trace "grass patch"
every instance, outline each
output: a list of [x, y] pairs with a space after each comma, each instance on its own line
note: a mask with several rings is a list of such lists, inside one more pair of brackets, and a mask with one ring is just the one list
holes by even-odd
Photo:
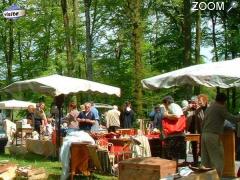
[[[16, 164], [19, 166], [31, 166], [35, 168], [38, 168], [43, 167], [49, 175], [49, 180], [56, 180], [60, 179], [60, 177], [62, 169], [61, 162], [57, 161], [57, 159], [50, 158], [46, 158], [43, 156], [31, 153], [28, 153], [24, 155], [15, 155], [9, 154], [9, 152], [4, 153], [6, 154], [0, 154], [0, 161], [3, 160], [7, 160], [12, 163]], [[94, 173], [92, 177], [91, 178], [87, 177], [79, 176], [75, 176], [74, 180], [75, 179], [79, 179], [84, 180], [84, 179], [109, 180], [116, 180], [119, 178], [109, 175], [105, 175]]]
[[31, 166], [35, 168], [38, 168], [43, 167], [49, 175], [50, 174], [61, 175], [61, 163], [57, 161], [52, 159], [48, 159], [42, 156], [30, 153], [28, 153], [24, 155], [13, 155], [9, 154], [5, 153], [7, 154], [1, 154], [0, 156], [0, 160], [8, 160], [13, 163], [17, 164], [19, 166]]

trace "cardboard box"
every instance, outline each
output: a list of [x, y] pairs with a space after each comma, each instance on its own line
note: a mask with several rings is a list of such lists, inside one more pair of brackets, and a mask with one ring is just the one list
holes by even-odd
[[133, 158], [119, 162], [119, 180], [158, 180], [162, 178], [166, 177], [172, 174], [176, 173], [176, 161], [174, 161], [158, 158], [160, 157], [148, 157], [144, 158]]

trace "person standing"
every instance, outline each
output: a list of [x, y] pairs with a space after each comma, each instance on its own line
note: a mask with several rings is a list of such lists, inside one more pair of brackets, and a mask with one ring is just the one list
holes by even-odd
[[121, 127], [120, 126], [120, 118], [119, 120], [120, 115], [120, 111], [118, 111], [118, 107], [115, 105], [114, 104], [113, 109], [109, 110], [106, 115], [106, 120], [107, 124], [108, 132], [116, 132], [117, 128]]
[[33, 128], [35, 123], [34, 120], [34, 115], [35, 107], [33, 105], [29, 105], [27, 110], [28, 110], [26, 117], [27, 121], [27, 124], [30, 124]]
[[125, 104], [125, 107], [123, 111], [123, 127], [126, 128], [132, 128], [132, 124], [134, 119], [134, 111], [132, 109], [131, 102], [127, 101]]
[[[202, 126], [204, 118], [204, 113], [208, 105], [208, 96], [204, 94], [201, 94], [196, 97], [197, 98], [192, 99], [191, 103], [190, 103], [188, 108], [189, 110], [189, 114], [187, 117], [187, 131], [191, 133], [192, 134], [201, 134], [202, 130]], [[192, 151], [194, 163], [194, 165], [197, 165], [198, 163], [198, 146], [197, 142], [191, 142]]]
[[99, 113], [96, 107], [95, 106], [95, 105], [92, 101], [91, 104], [91, 111], [92, 111], [94, 115], [96, 120], [99, 120]]
[[78, 112], [76, 103], [72, 102], [69, 105], [69, 112], [66, 116], [65, 119], [68, 125], [68, 129], [67, 132], [69, 133], [73, 131], [75, 131], [79, 129], [79, 124], [77, 120], [78, 114], [79, 116], [79, 110]]
[[100, 125], [99, 120], [100, 122], [99, 112], [95, 106], [95, 105], [92, 101], [91, 103], [91, 111], [94, 115], [95, 119], [95, 123], [92, 125], [91, 130], [92, 131], [96, 131], [94, 132], [99, 131], [99, 123]]
[[41, 131], [41, 125], [43, 128], [44, 129], [47, 124], [47, 119], [44, 111], [45, 105], [43, 102], [40, 102], [40, 103], [36, 105], [36, 108], [34, 114], [34, 128], [40, 135]]
[[222, 174], [224, 166], [224, 149], [222, 141], [220, 137], [220, 136], [223, 132], [224, 128], [224, 122], [226, 119], [232, 122], [236, 121], [240, 121], [240, 116], [235, 116], [228, 112], [228, 111], [225, 105], [227, 98], [227, 97], [224, 93], [220, 93], [216, 95], [215, 102], [210, 105], [206, 110], [203, 122], [201, 141], [201, 162], [204, 167], [211, 168], [216, 168], [217, 172], [220, 178]]
[[95, 117], [92, 111], [91, 110], [91, 103], [85, 103], [84, 106], [85, 106], [85, 110], [81, 112], [80, 113], [77, 118], [77, 120], [79, 123], [79, 128], [80, 130], [91, 131], [92, 124], [93, 126], [96, 122]]
[[157, 107], [156, 105], [154, 109], [149, 115], [149, 116], [153, 124], [153, 128], [157, 128], [161, 129], [162, 128], [161, 125], [161, 120], [163, 119], [164, 111], [165, 107], [164, 109], [163, 105], [157, 105]]

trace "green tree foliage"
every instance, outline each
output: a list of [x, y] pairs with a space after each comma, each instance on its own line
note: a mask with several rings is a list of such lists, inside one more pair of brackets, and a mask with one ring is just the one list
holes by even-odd
[[[106, 0], [64, 0], [60, 1], [38, 0], [18, 0], [17, 4], [26, 10], [26, 16], [10, 22], [1, 15], [0, 20], [0, 86], [3, 87], [12, 82], [56, 73], [85, 79], [89, 78], [95, 81], [120, 87], [122, 92], [121, 98], [112, 97], [92, 93], [88, 96], [83, 94], [77, 95], [79, 101], [83, 102], [89, 100], [122, 106], [125, 101], [130, 100], [138, 114], [147, 114], [153, 106], [160, 103], [163, 96], [171, 94], [178, 100], [190, 98], [194, 92], [186, 93], [183, 87], [153, 91], [141, 90], [140, 79], [149, 77], [181, 68], [190, 64], [201, 63], [208, 61], [220, 61], [240, 57], [240, 36], [239, 32], [240, 20], [240, 7], [234, 8], [228, 13], [226, 11], [230, 1], [225, 1], [225, 10], [217, 10], [191, 11], [191, 1], [179, 0], [139, 0], [138, 12], [136, 21], [136, 8], [129, 11], [128, 5], [136, 6], [138, 1]], [[229, 108], [236, 112], [239, 102], [239, 89], [225, 91], [229, 94]], [[28, 100], [38, 101], [40, 95], [33, 92], [18, 93], [14, 96]], [[205, 57], [201, 50], [202, 46], [212, 50], [213, 58]], [[1, 12], [11, 5], [12, 1], [4, 0], [0, 5]], [[136, 47], [136, 30], [137, 25], [140, 25], [140, 45]], [[216, 89], [207, 90], [202, 87], [198, 91], [209, 94], [212, 98]], [[68, 23], [64, 22], [63, 9], [67, 11]], [[140, 66], [136, 64], [136, 54], [139, 54]], [[52, 99], [44, 96], [46, 102], [51, 103]], [[135, 94], [143, 92], [142, 97]], [[64, 8], [63, 3], [68, 4]], [[7, 97], [3, 94], [2, 99]]]

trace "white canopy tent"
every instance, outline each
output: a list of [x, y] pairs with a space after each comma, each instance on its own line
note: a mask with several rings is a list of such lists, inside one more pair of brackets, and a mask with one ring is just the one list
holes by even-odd
[[34, 105], [32, 106], [36, 107], [36, 104], [31, 102], [26, 101], [22, 101], [13, 99], [11, 100], [1, 101], [0, 104], [0, 109], [11, 110], [10, 115], [11, 120], [13, 120], [13, 110], [22, 110], [27, 109], [29, 105]]
[[14, 100], [10, 100], [2, 101], [0, 103], [0, 109], [12, 109], [10, 110], [16, 109], [18, 110], [27, 109], [29, 105], [34, 105], [32, 106], [36, 107], [36, 104], [31, 102], [17, 100], [13, 99]]
[[120, 88], [115, 87], [95, 82], [82, 79], [74, 78], [55, 74], [49, 76], [32, 79], [30, 80], [20, 81], [13, 83], [6, 87], [2, 89], [3, 91], [11, 93], [16, 92], [20, 92], [24, 90], [30, 89], [37, 92], [46, 94], [52, 96], [58, 96], [62, 94], [65, 95], [72, 94], [80, 92], [92, 91], [94, 92], [107, 93], [105, 94], [120, 96]]
[[163, 74], [148, 78], [142, 80], [143, 87], [149, 89], [153, 89], [168, 88], [176, 86], [184, 85], [188, 84], [193, 85], [202, 85], [208, 87], [219, 87], [223, 88], [238, 87], [240, 86], [240, 58], [236, 58], [236, 59], [224, 61], [210, 63], [195, 65]]
[[[49, 76], [32, 79], [30, 80], [20, 81], [13, 83], [2, 89], [0, 90], [2, 91], [10, 93], [19, 92], [26, 90], [31, 90], [35, 92], [46, 94], [54, 97], [55, 99], [55, 104], [57, 105], [59, 112], [60, 115], [62, 110], [62, 106], [64, 99], [65, 95], [78, 93], [81, 92], [85, 92], [89, 91], [103, 93], [111, 95], [115, 95], [119, 97], [121, 93], [120, 88], [107, 85], [95, 82], [82, 79], [74, 78], [55, 74]], [[58, 131], [57, 146], [60, 147], [60, 121], [61, 117], [59, 115], [58, 125], [57, 123]]]

